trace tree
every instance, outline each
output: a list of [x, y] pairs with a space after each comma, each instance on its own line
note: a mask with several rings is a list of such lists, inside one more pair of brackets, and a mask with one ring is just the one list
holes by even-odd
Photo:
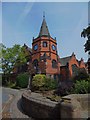
[[90, 27], [89, 25], [85, 30], [84, 28], [82, 32], [81, 33], [81, 37], [85, 37], [83, 38], [87, 37], [88, 40], [86, 42], [84, 46], [85, 48], [85, 52], [88, 52], [90, 55]]
[[27, 56], [26, 58], [27, 55], [25, 51], [25, 47], [23, 47], [19, 45], [14, 45], [14, 46], [10, 48], [6, 48], [6, 47], [2, 45], [1, 51], [2, 49], [2, 55], [0, 56], [2, 61], [2, 70], [4, 74], [9, 74], [13, 72], [13, 69], [15, 66], [18, 67], [22, 65], [27, 63]]

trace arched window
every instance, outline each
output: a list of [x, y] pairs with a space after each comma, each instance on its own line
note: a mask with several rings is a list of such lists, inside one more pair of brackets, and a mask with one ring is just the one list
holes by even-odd
[[52, 62], [52, 66], [53, 68], [57, 68], [57, 64], [56, 60], [53, 59]]
[[34, 67], [36, 67], [37, 69], [38, 65], [38, 60], [36, 58], [33, 62]]
[[72, 71], [73, 75], [78, 75], [78, 71], [79, 69], [76, 64], [73, 64], [72, 67]]
[[44, 41], [43, 43], [43, 47], [47, 47], [47, 42]]

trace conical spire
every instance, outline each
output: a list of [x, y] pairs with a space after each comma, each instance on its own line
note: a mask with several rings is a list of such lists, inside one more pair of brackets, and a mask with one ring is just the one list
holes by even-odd
[[45, 17], [45, 13], [43, 13], [43, 20], [40, 30], [39, 37], [44, 36], [50, 36], [50, 35], [46, 22]]

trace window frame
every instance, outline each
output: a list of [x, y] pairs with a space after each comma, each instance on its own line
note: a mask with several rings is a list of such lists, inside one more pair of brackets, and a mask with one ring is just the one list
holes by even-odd
[[[48, 45], [46, 41], [43, 41], [43, 47], [47, 47]], [[44, 45], [45, 44], [47, 45]]]
[[57, 68], [58, 66], [57, 67], [57, 62], [54, 58], [52, 61], [52, 68]]
[[38, 44], [37, 44], [36, 45], [35, 44], [33, 48], [35, 52], [38, 48]]
[[51, 50], [56, 51], [56, 47], [53, 43], [52, 48], [53, 49]]

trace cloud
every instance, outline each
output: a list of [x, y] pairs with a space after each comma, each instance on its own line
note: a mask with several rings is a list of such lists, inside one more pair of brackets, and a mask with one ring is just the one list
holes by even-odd
[[24, 20], [30, 12], [30, 10], [31, 10], [34, 3], [32, 2], [27, 2], [24, 8], [24, 9], [21, 14], [19, 18], [18, 17], [17, 26], [20, 24], [22, 24], [20, 23], [24, 21]]

